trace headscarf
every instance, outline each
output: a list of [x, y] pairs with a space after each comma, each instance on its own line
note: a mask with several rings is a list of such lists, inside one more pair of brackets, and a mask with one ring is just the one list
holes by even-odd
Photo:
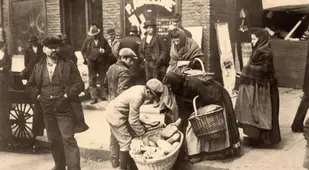
[[176, 47], [174, 43], [172, 43], [171, 48], [170, 54], [171, 58], [171, 63], [169, 64], [175, 64], [172, 62], [175, 62], [183, 60], [189, 61], [195, 58], [203, 56], [203, 54], [200, 47], [198, 45], [193, 39], [187, 37], [184, 31], [180, 29], [176, 28], [176, 30], [178, 30], [180, 34], [180, 42], [178, 46]]
[[272, 57], [273, 57], [269, 40], [270, 39], [267, 31], [263, 29], [259, 28], [252, 28], [249, 33], [255, 35], [258, 39], [257, 43], [256, 44], [253, 48], [252, 54], [250, 58], [249, 63], [243, 68], [241, 76], [241, 82], [246, 83], [258, 83], [261, 85], [267, 85], [269, 81], [274, 79], [274, 74], [273, 61]]

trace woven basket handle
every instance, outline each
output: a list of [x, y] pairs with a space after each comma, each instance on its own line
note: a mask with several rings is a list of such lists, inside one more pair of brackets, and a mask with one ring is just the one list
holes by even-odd
[[193, 106], [196, 117], [197, 115], [197, 110], [196, 103], [196, 99], [200, 96], [196, 96], [195, 98], [194, 96], [193, 102]]
[[200, 58], [196, 58], [192, 59], [195, 60], [199, 62], [202, 68], [202, 71], [205, 73], [206, 72], [205, 69], [203, 62]]

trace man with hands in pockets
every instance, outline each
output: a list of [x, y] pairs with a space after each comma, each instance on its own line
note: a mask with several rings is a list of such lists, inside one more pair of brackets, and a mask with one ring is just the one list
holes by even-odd
[[75, 106], [71, 104], [84, 89], [84, 84], [76, 65], [71, 61], [58, 57], [57, 50], [62, 41], [54, 37], [48, 37], [43, 40], [43, 50], [47, 57], [42, 58], [40, 62], [36, 64], [28, 82], [27, 83], [27, 89], [31, 98], [37, 99], [41, 106], [43, 112], [48, 138], [51, 143], [51, 152], [56, 166], [51, 170], [65, 170], [67, 165], [67, 170], [80, 170], [80, 154], [77, 142], [74, 136], [75, 121], [74, 108]]

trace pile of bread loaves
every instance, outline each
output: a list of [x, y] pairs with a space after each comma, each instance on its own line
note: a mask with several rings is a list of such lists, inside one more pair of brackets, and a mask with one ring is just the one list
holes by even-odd
[[133, 154], [135, 158], [139, 159], [148, 160], [153, 160], [162, 159], [167, 156], [175, 150], [177, 149], [180, 144], [181, 136], [180, 132], [178, 130], [176, 125], [174, 124], [170, 124], [167, 126], [158, 133], [154, 133], [150, 135], [147, 135], [141, 139], [133, 139], [131, 145], [131, 152], [130, 150], [131, 155]]

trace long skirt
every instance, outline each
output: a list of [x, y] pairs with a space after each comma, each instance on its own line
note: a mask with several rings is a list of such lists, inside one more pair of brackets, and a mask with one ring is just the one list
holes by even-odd
[[[273, 144], [277, 144], [281, 141], [281, 137], [279, 125], [279, 94], [278, 89], [276, 84], [268, 86], [268, 90], [262, 90], [267, 88], [263, 86], [257, 86], [257, 84], [241, 84], [239, 89], [239, 93], [236, 102], [235, 111], [237, 118], [239, 126], [242, 128], [244, 133], [251, 138], [258, 140], [268, 141]], [[255, 106], [247, 106], [251, 103], [249, 98], [253, 98], [252, 102]], [[269, 99], [268, 103], [264, 103], [266, 98], [270, 98]], [[251, 109], [255, 107], [257, 109]], [[269, 108], [271, 109], [264, 109]], [[270, 107], [267, 106], [270, 105]], [[263, 110], [263, 112], [260, 111]]]

